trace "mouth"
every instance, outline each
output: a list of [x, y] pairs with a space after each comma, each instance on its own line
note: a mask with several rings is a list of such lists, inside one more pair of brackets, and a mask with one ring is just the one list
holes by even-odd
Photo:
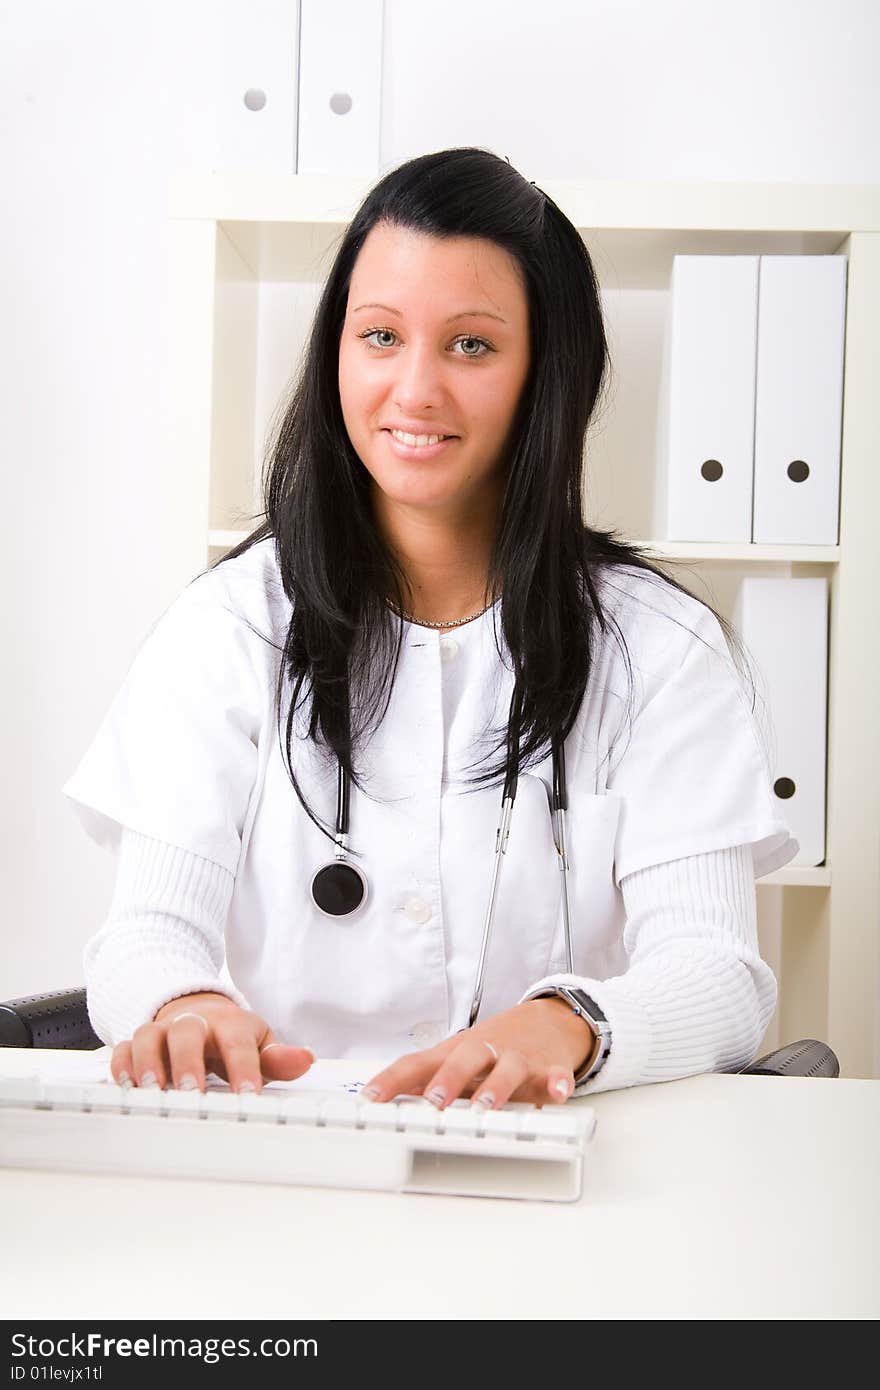
[[458, 437], [453, 435], [426, 434], [418, 436], [401, 431], [386, 429], [381, 432], [386, 434], [393, 452], [399, 456], [408, 459], [422, 459], [427, 460], [437, 456], [458, 441]]

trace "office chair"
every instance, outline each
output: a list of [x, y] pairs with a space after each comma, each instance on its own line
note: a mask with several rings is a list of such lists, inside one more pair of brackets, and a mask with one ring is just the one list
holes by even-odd
[[[104, 1045], [93, 1030], [87, 1013], [85, 988], [77, 988], [22, 997], [0, 1003], [0, 1047], [94, 1050]], [[744, 1067], [729, 1069], [736, 1074], [775, 1076], [839, 1077], [839, 1062], [831, 1048], [817, 1040], [805, 1039], [785, 1045]]]

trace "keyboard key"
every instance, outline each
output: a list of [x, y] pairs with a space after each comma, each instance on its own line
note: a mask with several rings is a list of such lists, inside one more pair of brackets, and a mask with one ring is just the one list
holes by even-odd
[[47, 1082], [43, 1085], [42, 1102], [62, 1109], [81, 1109], [83, 1105], [83, 1095], [85, 1088], [83, 1084], [68, 1082], [63, 1083]]
[[478, 1132], [476, 1108], [472, 1107], [469, 1103], [465, 1103], [460, 1109], [454, 1104], [448, 1107], [442, 1112], [443, 1132], [452, 1135], [459, 1135], [476, 1136]]
[[36, 1077], [0, 1077], [0, 1105], [33, 1105], [38, 1103], [42, 1100], [43, 1092], [43, 1083]]
[[82, 1097], [82, 1107], [92, 1111], [105, 1112], [118, 1112], [123, 1104], [126, 1093], [126, 1089], [115, 1084], [96, 1083], [87, 1085], [83, 1088]]
[[364, 1129], [370, 1129], [392, 1131], [397, 1130], [401, 1123], [399, 1106], [396, 1101], [389, 1102], [364, 1102]]
[[287, 1092], [282, 1094], [278, 1112], [283, 1123], [294, 1125], [298, 1124], [315, 1125], [323, 1092], [307, 1093], [295, 1093]]
[[539, 1138], [558, 1139], [574, 1139], [582, 1130], [583, 1122], [571, 1112], [567, 1113], [563, 1110], [554, 1113], [555, 1107], [551, 1109], [546, 1108], [532, 1116], [523, 1116], [520, 1138], [534, 1140]]
[[121, 1104], [131, 1115], [146, 1114], [159, 1115], [166, 1094], [159, 1088], [150, 1088], [132, 1087], [122, 1099]]
[[318, 1108], [318, 1121], [327, 1126], [339, 1126], [353, 1129], [359, 1125], [364, 1106], [370, 1102], [359, 1101], [356, 1097], [340, 1093], [331, 1093], [321, 1099]]
[[521, 1112], [502, 1110], [484, 1112], [483, 1130], [486, 1135], [493, 1135], [517, 1138], [523, 1125], [523, 1116]]
[[163, 1111], [169, 1118], [177, 1116], [185, 1118], [196, 1119], [203, 1117], [205, 1109], [205, 1098], [199, 1090], [182, 1091], [172, 1087], [163, 1093]]
[[399, 1120], [406, 1125], [407, 1130], [422, 1133], [436, 1133], [440, 1132], [442, 1112], [423, 1098], [410, 1098], [402, 1097], [397, 1102]]

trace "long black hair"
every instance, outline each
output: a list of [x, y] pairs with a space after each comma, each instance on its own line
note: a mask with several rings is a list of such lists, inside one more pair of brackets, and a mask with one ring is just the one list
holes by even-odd
[[[568, 736], [590, 680], [596, 624], [604, 635], [613, 626], [633, 682], [625, 641], [612, 617], [604, 614], [593, 578], [600, 566], [637, 567], [685, 594], [690, 592], [661, 569], [648, 549], [584, 524], [582, 483], [585, 437], [610, 366], [596, 275], [584, 241], [556, 203], [496, 153], [466, 146], [415, 157], [384, 175], [369, 192], [342, 236], [318, 305], [292, 394], [269, 443], [262, 475], [263, 523], [217, 564], [241, 555], [257, 542], [273, 537], [284, 591], [293, 605], [276, 688], [276, 712], [281, 732], [282, 690], [291, 685], [284, 740], [288, 775], [311, 820], [331, 834], [305, 801], [293, 768], [291, 742], [295, 713], [301, 706], [308, 713], [308, 737], [325, 747], [358, 783], [355, 752], [386, 711], [403, 638], [402, 612], [409, 610], [407, 582], [374, 522], [369, 476], [345, 428], [338, 388], [338, 355], [353, 267], [368, 232], [379, 222], [440, 238], [486, 238], [514, 256], [523, 274], [528, 299], [531, 365], [517, 408], [487, 592], [500, 595], [500, 626], [516, 681], [511, 726], [492, 750], [518, 746], [522, 768], [546, 756], [551, 738]], [[505, 771], [506, 757], [472, 778], [475, 785], [493, 781]], [[706, 602], [732, 647], [738, 641], [725, 619]]]

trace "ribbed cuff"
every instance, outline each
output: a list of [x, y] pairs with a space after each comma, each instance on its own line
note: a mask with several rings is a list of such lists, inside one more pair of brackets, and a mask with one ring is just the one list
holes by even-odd
[[691, 1074], [724, 1070], [752, 1060], [776, 1005], [776, 981], [758, 951], [754, 878], [750, 847], [746, 845], [653, 866], [626, 877], [621, 883], [627, 920], [624, 940], [632, 962], [626, 973], [603, 981], [561, 972], [541, 979], [522, 996], [525, 1001], [559, 982], [582, 989], [594, 999], [609, 1021], [612, 1050], [598, 1074], [575, 1088], [576, 1095], [674, 1079]]
[[184, 995], [205, 992], [223, 993], [244, 1009], [250, 1007], [242, 994], [220, 974], [224, 959], [223, 932], [234, 885], [234, 876], [221, 866], [192, 853], [124, 828], [121, 838], [114, 895], [107, 921], [86, 945], [83, 958], [89, 1016], [96, 1034], [110, 1046], [130, 1037], [166, 1003]]

